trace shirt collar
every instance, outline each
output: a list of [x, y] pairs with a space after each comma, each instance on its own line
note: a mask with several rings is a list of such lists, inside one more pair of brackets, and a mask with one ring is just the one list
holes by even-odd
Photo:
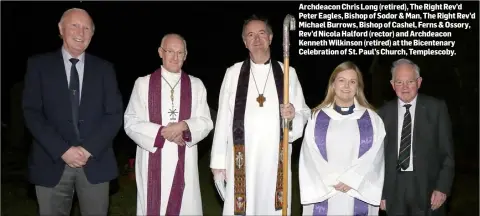
[[[71, 54], [66, 50], [64, 46], [62, 46], [62, 50], [61, 48], [63, 58], [64, 60], [69, 62], [70, 59], [73, 58]], [[82, 54], [78, 56], [79, 62], [84, 63], [85, 57], [85, 53], [83, 52]]]
[[418, 95], [416, 95], [413, 100], [408, 103], [403, 102], [399, 97], [398, 100], [398, 106], [400, 107], [404, 107], [405, 104], [409, 104], [413, 106], [411, 107], [415, 107], [417, 101]]

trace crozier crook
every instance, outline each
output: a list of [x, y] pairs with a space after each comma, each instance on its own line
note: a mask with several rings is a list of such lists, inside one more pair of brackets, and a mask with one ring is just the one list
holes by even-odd
[[293, 15], [288, 14], [285, 18], [283, 24], [283, 44], [284, 58], [288, 58], [289, 56], [290, 39], [289, 35], [289, 31], [293, 31], [296, 30], [296, 22], [295, 17], [291, 16]]

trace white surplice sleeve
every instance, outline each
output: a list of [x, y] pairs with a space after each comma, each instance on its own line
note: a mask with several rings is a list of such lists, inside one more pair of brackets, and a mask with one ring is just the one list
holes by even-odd
[[[293, 142], [303, 136], [304, 129], [306, 122], [307, 124], [308, 119], [311, 115], [311, 111], [305, 102], [303, 91], [297, 75], [296, 70], [292, 67], [290, 67], [289, 72], [289, 81], [290, 85], [289, 94], [289, 98], [295, 109], [295, 116], [292, 122], [292, 127], [289, 133], [289, 143]], [[279, 102], [282, 103], [284, 102]]]
[[230, 108], [229, 104], [230, 96], [232, 93], [231, 80], [232, 72], [234, 68], [233, 66], [228, 68], [225, 74], [221, 87], [219, 95], [218, 109], [217, 114], [213, 141], [212, 145], [211, 154], [210, 168], [215, 169], [226, 169], [227, 145], [228, 147], [229, 133], [231, 133], [232, 124], [231, 126], [233, 112]]
[[154, 147], [155, 140], [161, 125], [155, 123], [149, 122], [148, 98], [148, 94], [149, 80], [150, 76], [137, 78], [134, 85], [129, 102], [124, 115], [124, 129], [127, 135], [139, 146], [143, 149], [153, 153], [157, 150], [157, 147]]
[[301, 204], [304, 205], [321, 202], [328, 199], [337, 193], [333, 186], [337, 184], [338, 173], [330, 167], [327, 161], [322, 157], [315, 141], [315, 128], [317, 116], [319, 112], [316, 112], [308, 121], [305, 130], [305, 134], [301, 148], [299, 162], [299, 180]]
[[[206, 89], [203, 83], [200, 79], [196, 78], [192, 78], [192, 94], [197, 96], [192, 97], [192, 103], [196, 103], [196, 106], [191, 107], [196, 109], [192, 111], [192, 115], [190, 119], [184, 120], [187, 124], [189, 128], [191, 141], [186, 143], [190, 147], [197, 144], [197, 143], [205, 138], [213, 128], [213, 123], [211, 118], [210, 111], [207, 101], [207, 94]], [[195, 85], [193, 84], [195, 80]]]
[[380, 203], [384, 180], [385, 165], [384, 152], [384, 138], [386, 134], [383, 121], [381, 119], [375, 112], [368, 110], [371, 117], [372, 125], [374, 134], [373, 139], [374, 139], [371, 147], [364, 155], [352, 162], [352, 166], [342, 174], [337, 180], [351, 187], [353, 189], [347, 192], [350, 196], [355, 197], [372, 205], [379, 205]]

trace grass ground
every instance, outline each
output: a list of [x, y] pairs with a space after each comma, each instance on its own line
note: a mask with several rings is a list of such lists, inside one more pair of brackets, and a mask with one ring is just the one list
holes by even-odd
[[[5, 216], [32, 215], [36, 215], [36, 202], [33, 198], [32, 193], [29, 197], [28, 183], [25, 180], [25, 175], [26, 155], [17, 152], [7, 151], [2, 151], [2, 188], [1, 213]], [[478, 153], [473, 160], [461, 160], [470, 157], [461, 156], [457, 156], [457, 173], [452, 197], [450, 203], [450, 215], [454, 216], [471, 215], [478, 215], [479, 184], [478, 173]], [[211, 174], [208, 167], [209, 159], [208, 149], [203, 149], [199, 161], [199, 168], [204, 215], [221, 215], [222, 203], [220, 199], [217, 195], [211, 178]], [[121, 175], [118, 180], [119, 189], [111, 196], [110, 215], [135, 215], [136, 201], [136, 188], [134, 180], [129, 179], [127, 175]], [[301, 209], [299, 201], [299, 196], [297, 172], [294, 165], [293, 176], [293, 192], [292, 215], [301, 215]], [[119, 153], [119, 163], [122, 167], [126, 159], [125, 154]], [[74, 205], [72, 213], [73, 216], [79, 216], [78, 207]], [[299, 159], [293, 159], [294, 163]], [[295, 156], [299, 152], [294, 152]]]

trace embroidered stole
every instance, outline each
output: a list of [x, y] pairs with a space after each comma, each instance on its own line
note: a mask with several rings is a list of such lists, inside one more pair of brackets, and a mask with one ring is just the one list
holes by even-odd
[[[371, 147], [373, 143], [373, 127], [370, 116], [368, 110], [365, 110], [364, 114], [357, 121], [359, 129], [360, 135], [360, 141], [358, 157], [359, 158], [368, 151]], [[328, 161], [327, 153], [326, 140], [329, 125], [330, 121], [330, 117], [322, 110], [320, 110], [317, 116], [314, 134], [315, 134], [315, 141], [321, 155], [325, 161]], [[369, 204], [359, 199], [354, 198], [354, 216], [368, 216], [368, 208]], [[328, 200], [324, 200], [324, 201], [314, 204], [313, 215], [318, 216], [327, 216], [328, 210]]]
[[[237, 87], [233, 120], [232, 133], [233, 131], [234, 153], [234, 215], [245, 215], [247, 202], [246, 197], [246, 171], [245, 162], [246, 158], [245, 145], [245, 137], [244, 122], [250, 73], [250, 60], [248, 57], [243, 63], [240, 72]], [[283, 148], [282, 143], [283, 131], [280, 126], [279, 156], [275, 196], [275, 209], [278, 210], [282, 209], [282, 198], [283, 186], [282, 182], [283, 174], [283, 156], [282, 158]], [[272, 67], [279, 103], [283, 102], [283, 72], [281, 66], [277, 61], [271, 60]], [[281, 117], [279, 116], [280, 125], [282, 121]]]
[[[162, 126], [158, 132], [154, 146], [158, 148], [155, 153], [149, 153], [148, 170], [147, 203], [147, 215], [152, 216], [156, 216], [160, 215], [161, 199], [161, 189], [162, 185], [161, 180], [161, 172], [162, 150], [165, 140], [160, 133]], [[186, 146], [178, 146], [178, 160], [175, 172], [169, 199], [167, 206], [166, 215], [179, 215], [182, 203], [183, 194], [185, 186], [184, 175], [185, 151]], [[162, 125], [162, 96], [161, 98], [162, 87], [161, 68], [151, 74], [149, 82], [149, 93], [148, 97], [149, 117], [151, 122]], [[192, 95], [191, 82], [189, 77], [185, 72], [181, 72], [181, 83], [179, 122], [190, 118], [191, 112]]]

